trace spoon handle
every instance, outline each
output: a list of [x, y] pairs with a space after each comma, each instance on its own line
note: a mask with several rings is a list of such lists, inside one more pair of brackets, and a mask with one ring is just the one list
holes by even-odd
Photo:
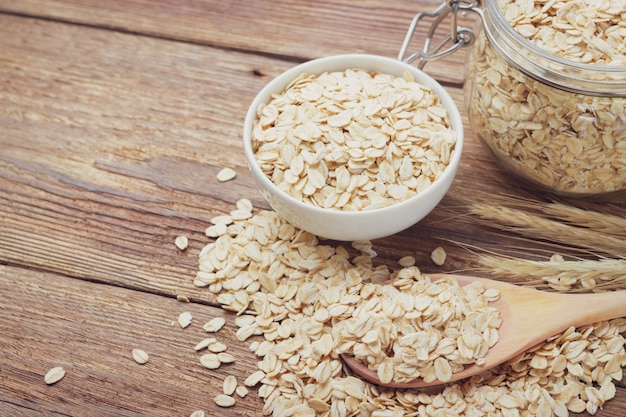
[[496, 302], [503, 313], [507, 318], [499, 330], [501, 340], [506, 340], [506, 345], [496, 344], [490, 351], [488, 361], [492, 364], [497, 364], [510, 357], [512, 353], [517, 354], [554, 335], [566, 330], [570, 327], [579, 327], [607, 320], [626, 316], [626, 291], [616, 291], [603, 293], [583, 294], [570, 294], [546, 292], [528, 288], [516, 288], [503, 285], [500, 289], [502, 296], [502, 301]]
[[563, 320], [577, 326], [587, 325], [597, 322], [620, 317], [626, 317], [626, 291], [614, 291], [610, 292], [589, 294], [568, 294], [563, 296], [568, 298], [562, 298], [563, 302], [559, 303], [563, 306]]

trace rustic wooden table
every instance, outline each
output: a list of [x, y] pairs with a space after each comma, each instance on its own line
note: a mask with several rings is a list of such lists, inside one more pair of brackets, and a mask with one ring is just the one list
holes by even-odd
[[[211, 241], [204, 233], [211, 217], [231, 211], [239, 198], [250, 198], [258, 209], [268, 209], [253, 183], [242, 154], [241, 133], [244, 114], [256, 93], [274, 76], [301, 61], [334, 54], [362, 52], [395, 57], [413, 14], [434, 8], [438, 0], [362, 1], [194, 1], [0, 0], [0, 337], [0, 415], [188, 416], [195, 410], [205, 410], [207, 415], [260, 416], [263, 403], [254, 390], [232, 408], [219, 408], [213, 401], [228, 373], [242, 380], [256, 369], [257, 359], [249, 350], [249, 343], [236, 340], [234, 315], [221, 309], [213, 293], [193, 285], [200, 250]], [[425, 273], [476, 269], [473, 247], [533, 254], [534, 243], [467, 220], [461, 213], [468, 204], [506, 193], [540, 199], [545, 195], [524, 189], [516, 181], [500, 171], [466, 125], [466, 146], [457, 180], [440, 206], [425, 220], [398, 235], [374, 241], [379, 263], [393, 265], [401, 256], [412, 255]], [[225, 317], [227, 326], [217, 334], [238, 361], [213, 371], [202, 367], [193, 346], [206, 336], [201, 324], [214, 317]], [[425, 70], [443, 83], [462, 109], [463, 53], [429, 64]], [[602, 417], [622, 417], [626, 411], [626, 385], [620, 382], [616, 397], [596, 413]], [[43, 376], [54, 366], [63, 366], [67, 376], [55, 385], [45, 385]], [[431, 264], [429, 253], [442, 244], [449, 253], [443, 268]], [[143, 367], [134, 362], [130, 351], [136, 347], [148, 352], [151, 360]], [[224, 166], [236, 170], [237, 178], [223, 184], [215, 176]], [[193, 314], [194, 322], [184, 330], [174, 323], [184, 310]], [[189, 247], [181, 252], [173, 243], [177, 235], [189, 236]], [[590, 208], [624, 211], [624, 204], [589, 204]], [[177, 295], [186, 295], [191, 303], [177, 302]]]

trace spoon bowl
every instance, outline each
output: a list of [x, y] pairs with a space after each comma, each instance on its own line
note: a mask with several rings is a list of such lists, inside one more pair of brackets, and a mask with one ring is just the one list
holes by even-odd
[[430, 274], [432, 281], [451, 276], [462, 286], [477, 281], [482, 282], [486, 289], [493, 288], [500, 291], [500, 299], [489, 304], [499, 310], [502, 318], [502, 324], [498, 330], [499, 340], [486, 354], [484, 363], [480, 365], [466, 365], [462, 371], [452, 374], [451, 380], [443, 382], [439, 381], [425, 382], [420, 378], [407, 382], [392, 382], [383, 384], [378, 378], [376, 372], [349, 354], [342, 354], [343, 361], [358, 376], [371, 383], [391, 388], [420, 388], [439, 385], [474, 376], [499, 365], [553, 336], [562, 332], [573, 326], [577, 327], [615, 318], [626, 316], [626, 291], [618, 291], [590, 294], [566, 294], [542, 291], [495, 280], [460, 275]]

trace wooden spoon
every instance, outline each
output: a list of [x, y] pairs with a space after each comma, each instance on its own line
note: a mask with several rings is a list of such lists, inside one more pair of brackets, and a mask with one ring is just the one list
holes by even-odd
[[[592, 294], [567, 294], [541, 291], [504, 282], [481, 278], [456, 275], [434, 274], [430, 276], [433, 281], [450, 275], [462, 285], [477, 281], [482, 282], [485, 288], [493, 288], [499, 290], [501, 294], [500, 299], [489, 304], [499, 309], [502, 319], [502, 324], [498, 330], [500, 340], [487, 351], [484, 364], [479, 366], [475, 364], [465, 366], [464, 370], [453, 374], [451, 380], [446, 382], [452, 382], [478, 374], [497, 366], [553, 336], [566, 330], [571, 326], [577, 327], [615, 318], [626, 316], [626, 290]], [[438, 380], [428, 383], [419, 378], [409, 382], [382, 384], [378, 378], [377, 373], [351, 355], [343, 353], [342, 357], [347, 366], [363, 379], [377, 385], [393, 388], [420, 388], [445, 384]]]

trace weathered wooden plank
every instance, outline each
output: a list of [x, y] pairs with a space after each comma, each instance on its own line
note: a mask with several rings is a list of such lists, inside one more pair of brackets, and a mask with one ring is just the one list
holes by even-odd
[[[171, 298], [67, 278], [51, 274], [0, 265], [0, 326], [2, 330], [0, 364], [0, 415], [58, 415], [157, 416], [190, 415], [195, 409], [203, 409], [209, 415], [240, 416], [257, 416], [263, 404], [254, 391], [230, 410], [222, 410], [214, 404], [213, 397], [222, 392], [222, 380], [229, 374], [236, 374], [240, 381], [256, 369], [256, 357], [246, 346], [235, 339], [233, 316], [218, 308], [192, 303], [182, 303]], [[215, 371], [200, 366], [201, 352], [194, 351], [194, 345], [209, 335], [201, 328], [205, 322], [217, 316], [226, 318], [228, 325], [214, 336], [228, 345], [228, 351], [238, 359], [236, 363], [224, 365]], [[44, 374], [54, 366], [63, 366], [67, 376], [55, 385], [47, 386], [44, 382]], [[131, 352], [135, 347], [145, 350], [151, 358], [147, 364], [139, 365], [133, 361]], [[176, 322], [177, 315], [184, 311], [190, 311], [195, 319], [184, 331]]]
[[230, 208], [236, 199], [254, 194], [251, 180], [243, 175], [223, 187], [214, 177], [223, 165], [244, 172], [245, 161], [241, 153], [240, 135], [242, 119], [249, 102], [269, 77], [254, 76], [251, 71], [277, 73], [291, 65], [267, 58], [244, 59], [244, 55], [191, 45], [4, 15], [0, 19], [5, 30], [16, 35], [1, 37], [0, 93], [2, 134], [0, 138], [1, 242], [2, 261], [105, 281], [116, 280], [124, 285], [155, 289], [154, 284], [173, 294], [180, 283], [172, 277], [189, 276], [196, 267], [196, 258], [183, 256], [172, 244], [177, 234], [189, 234], [193, 248], [198, 249], [209, 218]]
[[[442, 0], [403, 0], [391, 2], [380, 0], [355, 1], [347, 0], [335, 1], [295, 2], [287, 0], [250, 2], [243, 0], [222, 1], [216, 0], [186, 1], [115, 1], [81, 0], [59, 1], [24, 0], [20, 1], [0, 0], [0, 11], [24, 14], [150, 35], [226, 48], [287, 57], [299, 61], [343, 53], [368, 53], [396, 57], [412, 18], [418, 12], [435, 10]], [[428, 65], [427, 70], [441, 80], [457, 83], [462, 81], [465, 50]], [[412, 49], [420, 48], [428, 28], [426, 24], [419, 26]], [[445, 31], [449, 31], [449, 23], [446, 22]]]

